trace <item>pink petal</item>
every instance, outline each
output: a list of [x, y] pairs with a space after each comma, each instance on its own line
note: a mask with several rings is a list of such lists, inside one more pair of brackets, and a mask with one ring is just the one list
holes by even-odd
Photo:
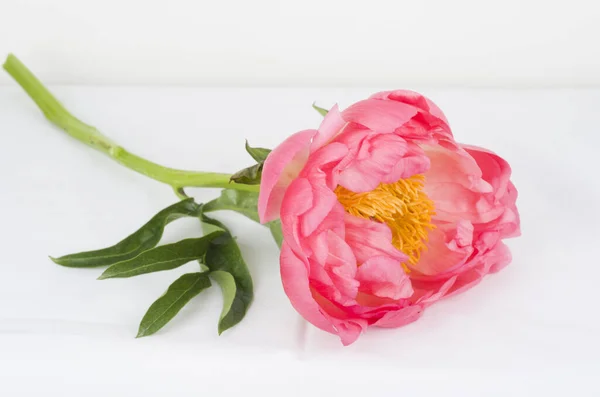
[[367, 327], [368, 325], [368, 321], [362, 318], [356, 317], [349, 311], [349, 308], [341, 307], [327, 299], [317, 291], [313, 289], [312, 291], [314, 300], [315, 300], [321, 309], [322, 313], [326, 315], [331, 323], [335, 331], [344, 345], [348, 345], [354, 342]]
[[371, 96], [371, 98], [383, 99], [387, 99], [401, 102], [413, 105], [439, 119], [446, 124], [449, 124], [444, 114], [436, 104], [428, 98], [416, 92], [408, 90], [396, 90], [394, 91], [386, 91], [377, 93]]
[[394, 173], [408, 151], [408, 145], [406, 141], [398, 136], [391, 134], [377, 134], [364, 138], [356, 149], [349, 149], [356, 154], [355, 158], [340, 172], [339, 180], [339, 184], [354, 192], [365, 192], [373, 190], [384, 180], [389, 179], [390, 175], [396, 176], [399, 173]]
[[[468, 247], [472, 246], [474, 226], [467, 220], [461, 220], [457, 223], [455, 228], [453, 227], [448, 230], [445, 230], [448, 242], [448, 246], [450, 249], [457, 250], [461, 248]], [[443, 230], [445, 229], [439, 228], [437, 230]]]
[[439, 145], [434, 147], [426, 145], [425, 150], [431, 161], [430, 169], [425, 173], [426, 181], [424, 190], [428, 197], [434, 201], [436, 210], [435, 220], [449, 222], [456, 222], [462, 219], [468, 220], [474, 224], [489, 222], [499, 217], [504, 211], [504, 206], [494, 197], [492, 185], [483, 179], [481, 170], [473, 158], [465, 151], [458, 147], [452, 147], [452, 142], [445, 142], [446, 147]]
[[359, 283], [355, 278], [357, 269], [356, 260], [352, 251], [345, 241], [334, 233], [330, 231], [326, 232], [328, 236], [328, 251], [325, 265], [311, 260], [311, 285], [319, 290], [322, 295], [331, 301], [344, 305], [354, 303], [358, 291]]
[[357, 269], [357, 265], [355, 256], [348, 244], [341, 238], [334, 233], [330, 231], [328, 235], [328, 246], [329, 250], [326, 264], [326, 268], [329, 273], [336, 276], [338, 281], [342, 282], [347, 285], [342, 287], [341, 283], [335, 283], [341, 288], [350, 288], [350, 290], [346, 291], [349, 296], [355, 297], [357, 292], [358, 284], [355, 279]]
[[412, 176], [426, 172], [430, 167], [430, 160], [424, 152], [418, 145], [409, 142], [407, 151], [402, 158], [398, 161], [394, 167], [382, 180], [383, 183], [394, 183], [401, 179], [406, 179]]
[[324, 230], [324, 231], [313, 233], [308, 240], [307, 243], [309, 249], [304, 250], [308, 253], [310, 252], [310, 257], [314, 260], [319, 264], [323, 266], [325, 265], [329, 252], [328, 241], [328, 237], [330, 230]]
[[296, 178], [289, 186], [285, 193], [281, 208], [281, 215], [282, 231], [285, 242], [296, 252], [302, 252], [302, 237], [300, 231], [300, 216], [308, 211], [313, 206], [313, 191], [310, 182], [304, 178]]
[[490, 222], [498, 218], [504, 211], [504, 206], [488, 198], [480, 193], [474, 192], [455, 183], [435, 183], [430, 184], [426, 182], [424, 190], [428, 197], [434, 201], [436, 214], [434, 217], [435, 220], [447, 222], [456, 222], [462, 219], [467, 220], [475, 224]]
[[343, 306], [355, 304], [355, 299], [359, 284], [356, 280], [352, 279], [351, 282], [347, 282], [338, 276], [329, 272], [319, 264], [309, 259], [310, 265], [310, 286], [312, 290], [317, 292], [325, 298]]
[[462, 145], [465, 150], [469, 153], [476, 162], [482, 172], [482, 178], [492, 185], [496, 196], [499, 198], [505, 195], [510, 181], [511, 170], [509, 164], [503, 159], [494, 153], [485, 149], [472, 146]]
[[367, 99], [354, 104], [342, 112], [342, 117], [345, 121], [357, 123], [379, 133], [391, 133], [404, 124], [417, 114], [417, 110], [414, 106], [394, 101], [389, 101], [374, 99]]
[[344, 221], [346, 213], [342, 205], [338, 202], [336, 202], [330, 211], [311, 234], [303, 237], [304, 242], [303, 247], [307, 255], [312, 255], [320, 264], [325, 264], [329, 250], [329, 238], [328, 233], [330, 232], [334, 233], [344, 240], [345, 233], [345, 226]]
[[473, 157], [482, 171], [482, 178], [492, 185], [493, 189], [493, 195], [505, 208], [504, 212], [496, 219], [488, 223], [478, 225], [477, 230], [495, 230], [499, 231], [498, 238], [504, 238], [518, 236], [520, 233], [520, 220], [518, 211], [516, 207], [517, 191], [510, 180], [511, 169], [507, 162], [497, 155], [485, 149], [469, 146], [464, 146], [465, 150]]
[[[499, 232], [500, 238], [507, 238], [521, 236], [520, 225], [520, 216], [513, 200], [513, 202], [507, 206], [501, 216], [494, 221], [485, 225], [478, 225], [477, 229], [487, 228], [496, 230]], [[509, 189], [513, 185], [509, 183]]]
[[[429, 232], [428, 237], [428, 241], [426, 249], [421, 252], [421, 257], [416, 265], [410, 267], [420, 275], [431, 276], [436, 276], [448, 273], [458, 268], [463, 265], [473, 252], [471, 244], [473, 233], [473, 225], [469, 222], [465, 220], [461, 220], [456, 227], [449, 227], [449, 230], [439, 227]], [[413, 278], [418, 276], [412, 275]]]
[[325, 145], [333, 139], [336, 135], [340, 133], [346, 122], [341, 116], [337, 105], [334, 105], [329, 111], [327, 115], [324, 118], [312, 142], [310, 150], [312, 153]]
[[395, 328], [403, 326], [415, 321], [423, 314], [424, 308], [420, 305], [412, 305], [401, 309], [392, 311], [388, 311], [384, 316], [373, 324], [374, 326], [388, 328]]
[[302, 260], [295, 254], [285, 240], [281, 247], [280, 264], [280, 268], [284, 291], [289, 298], [294, 308], [298, 311], [301, 316], [314, 325], [321, 329], [331, 333], [336, 333], [331, 322], [329, 321], [327, 316], [322, 313], [319, 306], [312, 296], [310, 289], [309, 281], [308, 264], [306, 259]]
[[356, 275], [356, 279], [360, 282], [360, 291], [380, 297], [396, 300], [410, 297], [413, 292], [409, 278], [404, 271], [400, 263], [396, 259], [385, 256], [377, 256], [369, 259], [360, 266]]
[[318, 132], [314, 130], [306, 130], [297, 133], [289, 137], [270, 153], [264, 164], [258, 203], [258, 213], [262, 224], [279, 218], [279, 213], [284, 194], [291, 181], [299, 174], [307, 160], [309, 152], [309, 148], [312, 137]]
[[311, 234], [316, 230], [333, 208], [336, 203], [338, 203], [336, 194], [329, 189], [326, 185], [313, 180], [311, 186], [313, 193], [313, 200], [311, 208], [301, 217], [301, 231], [302, 235], [307, 236]]
[[303, 177], [298, 177], [290, 185], [285, 194], [281, 209], [281, 220], [284, 239], [295, 252], [304, 252], [308, 255], [313, 254], [312, 249], [317, 250], [318, 258], [323, 259], [326, 254], [326, 250], [321, 234], [326, 231], [331, 230], [343, 237], [344, 233], [344, 222], [345, 212], [335, 195], [316, 179], [309, 180]]
[[495, 273], [501, 270], [509, 264], [512, 260], [512, 255], [508, 247], [504, 243], [500, 242], [493, 250], [488, 253], [485, 259], [487, 263], [489, 273]]
[[450, 296], [461, 293], [471, 288], [480, 282], [484, 276], [492, 272], [498, 271], [510, 263], [511, 259], [511, 255], [507, 246], [503, 242], [499, 242], [495, 247], [484, 254], [474, 259], [475, 265], [470, 266], [470, 270], [459, 275], [456, 281], [446, 296]]
[[459, 148], [453, 150], [439, 145], [434, 146], [425, 146], [424, 151], [429, 158], [431, 163], [430, 168], [426, 174], [428, 184], [443, 183], [454, 183], [460, 185], [465, 188], [477, 192], [484, 193], [493, 192], [493, 187], [482, 178], [482, 172], [475, 159], [465, 151]]
[[337, 186], [337, 183], [339, 172], [334, 170], [338, 167], [340, 163], [348, 154], [348, 146], [338, 142], [332, 142], [311, 154], [301, 174], [301, 176], [309, 178], [318, 178], [323, 180], [326, 185], [332, 190]]
[[458, 276], [452, 276], [441, 284], [440, 288], [433, 288], [429, 287], [428, 291], [427, 296], [424, 296], [416, 302], [425, 306], [425, 307], [434, 303], [444, 297], [446, 294], [454, 284]]
[[452, 134], [447, 119], [441, 110], [434, 102], [422, 95], [416, 92], [407, 90], [396, 90], [394, 91], [386, 91], [377, 93], [371, 96], [370, 98], [394, 101], [412, 105], [416, 107], [426, 123], [429, 130], [439, 127], [443, 130], [445, 135], [451, 138]]
[[355, 342], [363, 331], [367, 328], [367, 322], [361, 319], [356, 319], [352, 321], [339, 322], [334, 325], [337, 331], [343, 345], [347, 346]]
[[380, 223], [346, 214], [345, 219], [345, 239], [353, 251], [359, 264], [365, 263], [366, 261], [375, 256], [387, 256], [393, 258], [399, 263], [405, 262], [408, 258], [405, 254], [395, 248], [392, 244], [392, 234], [388, 226]]

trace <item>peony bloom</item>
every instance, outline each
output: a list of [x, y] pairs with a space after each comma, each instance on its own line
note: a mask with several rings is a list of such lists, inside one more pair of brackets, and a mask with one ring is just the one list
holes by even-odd
[[418, 319], [426, 307], [444, 297], [459, 293], [478, 283], [486, 274], [497, 271], [509, 263], [512, 255], [501, 239], [519, 235], [519, 217], [515, 204], [517, 192], [510, 180], [510, 168], [506, 161], [490, 151], [457, 143], [441, 110], [427, 98], [411, 91], [390, 91], [378, 93], [340, 112], [336, 105], [330, 110], [318, 130], [305, 130], [292, 135], [271, 152], [264, 164], [258, 208], [262, 223], [281, 218], [284, 240], [281, 250], [281, 273], [284, 289], [296, 310], [315, 326], [339, 336], [344, 345], [354, 342], [368, 326], [399, 327]]

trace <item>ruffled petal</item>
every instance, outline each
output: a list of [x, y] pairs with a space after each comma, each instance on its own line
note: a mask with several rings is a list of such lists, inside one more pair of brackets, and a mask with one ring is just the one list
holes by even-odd
[[492, 185], [483, 179], [481, 170], [475, 160], [465, 151], [459, 147], [443, 146], [439, 145], [434, 147], [426, 145], [425, 150], [431, 162], [430, 168], [425, 174], [426, 180], [424, 190], [428, 197], [434, 201], [436, 210], [435, 220], [454, 223], [462, 219], [467, 220], [474, 224], [490, 222], [497, 218], [504, 212], [505, 206], [496, 199]]
[[509, 164], [503, 159], [494, 153], [485, 149], [474, 146], [462, 145], [465, 150], [473, 159], [481, 170], [481, 177], [493, 187], [494, 194], [498, 198], [503, 197], [506, 193], [510, 180], [511, 170]]
[[284, 290], [291, 302], [293, 307], [309, 322], [321, 329], [331, 333], [336, 333], [331, 322], [326, 315], [323, 314], [319, 306], [315, 301], [310, 290], [308, 264], [306, 259], [303, 260], [296, 255], [285, 241], [281, 246], [280, 264], [280, 268], [283, 285]]
[[423, 122], [426, 126], [425, 130], [440, 129], [443, 131], [443, 135], [451, 138], [452, 134], [446, 117], [439, 107], [432, 101], [426, 97], [416, 92], [408, 90], [396, 90], [392, 91], [386, 91], [377, 93], [371, 96], [370, 98], [394, 101], [412, 105], [417, 108]]
[[322, 181], [329, 189], [333, 190], [337, 185], [339, 177], [339, 171], [333, 171], [339, 166], [340, 162], [346, 158], [349, 152], [348, 146], [338, 142], [333, 142], [322, 148], [311, 155], [302, 172], [301, 171], [301, 176], [308, 178], [317, 178]]
[[457, 184], [471, 191], [482, 193], [488, 193], [493, 191], [493, 187], [482, 177], [482, 171], [477, 163], [469, 153], [459, 148], [455, 149], [446, 148], [438, 145], [439, 146], [425, 146], [424, 151], [430, 160], [431, 164], [426, 176], [428, 184], [445, 183], [452, 183]]
[[377, 256], [369, 259], [360, 266], [357, 271], [356, 278], [360, 283], [360, 292], [367, 293], [382, 298], [388, 298], [393, 300], [397, 300], [410, 297], [413, 293], [409, 277], [407, 276], [399, 262], [395, 259], [387, 256]]
[[333, 305], [321, 295], [312, 289], [311, 291], [309, 265], [306, 259], [302, 259], [284, 242], [281, 247], [280, 264], [280, 268], [284, 291], [297, 312], [308, 321], [317, 327], [325, 331], [338, 335], [344, 345], [348, 345], [354, 342], [360, 335], [367, 326], [367, 322], [361, 318], [351, 319], [337, 318], [327, 313], [327, 308]]
[[313, 201], [312, 206], [301, 218], [301, 232], [303, 236], [308, 236], [316, 230], [333, 208], [336, 203], [338, 203], [336, 194], [325, 185], [319, 182], [310, 184], [313, 192]]
[[258, 202], [258, 213], [262, 224], [279, 218], [279, 213], [282, 201], [287, 188], [291, 182], [301, 171], [308, 158], [311, 139], [318, 132], [314, 130], [305, 130], [292, 135], [271, 152], [264, 163], [262, 174], [261, 185]]
[[324, 264], [319, 263], [311, 260], [311, 283], [323, 296], [332, 301], [337, 302], [343, 305], [355, 303], [355, 299], [358, 292], [359, 283], [355, 278], [357, 270], [356, 260], [351, 249], [344, 240], [330, 230], [327, 235], [328, 250], [326, 260]]
[[313, 190], [309, 181], [304, 178], [296, 178], [289, 186], [285, 193], [281, 208], [281, 216], [282, 232], [284, 240], [290, 248], [296, 252], [302, 252], [302, 243], [304, 239], [300, 232], [300, 216], [312, 208], [313, 202]]
[[330, 211], [311, 234], [307, 236], [303, 236], [303, 248], [307, 254], [311, 255], [320, 263], [324, 265], [327, 259], [327, 256], [329, 252], [329, 237], [328, 232], [332, 232], [344, 240], [345, 236], [344, 221], [345, 215], [345, 211], [342, 205], [338, 202], [336, 202]]
[[418, 294], [421, 294], [421, 297], [416, 300], [416, 304], [420, 304], [426, 307], [430, 305], [443, 298], [450, 289], [454, 284], [458, 276], [453, 276], [443, 282], [439, 287], [432, 288], [432, 283], [430, 283], [429, 288], [424, 290], [419, 288], [415, 282], [415, 294], [413, 297]]
[[361, 218], [346, 213], [345, 220], [345, 237], [346, 241], [353, 251], [359, 264], [363, 263], [375, 256], [385, 256], [393, 258], [400, 264], [406, 261], [408, 257], [392, 245], [392, 234], [388, 226], [377, 222]]
[[[420, 275], [431, 276], [437, 276], [451, 272], [463, 265], [473, 252], [472, 242], [473, 236], [473, 226], [468, 220], [460, 220], [456, 226], [452, 225], [445, 227], [440, 225], [435, 229], [429, 232], [426, 249], [421, 252], [421, 257], [416, 265], [411, 265], [411, 269]], [[412, 275], [414, 279], [418, 275]]]
[[342, 129], [347, 122], [343, 119], [337, 105], [334, 105], [324, 118], [312, 142], [310, 149], [311, 153], [316, 151], [331, 141], [336, 135], [340, 133]]
[[350, 308], [342, 307], [337, 303], [332, 302], [317, 291], [313, 289], [312, 291], [314, 300], [317, 302], [323, 314], [327, 316], [333, 327], [335, 332], [340, 338], [343, 344], [346, 345], [353, 343], [368, 326], [368, 321], [353, 314]]
[[359, 124], [379, 133], [391, 133], [399, 128], [417, 114], [417, 110], [414, 106], [395, 101], [389, 101], [374, 99], [367, 99], [354, 104], [342, 112], [342, 117], [345, 121]]
[[430, 160], [424, 152], [422, 148], [411, 142], [407, 142], [407, 151], [388, 174], [383, 177], [382, 182], [385, 183], [394, 183], [401, 179], [406, 179], [418, 174], [425, 173], [430, 167]]
[[511, 254], [507, 246], [503, 242], [498, 242], [498, 244], [492, 249], [485, 253], [485, 254], [473, 259], [474, 264], [469, 264], [469, 270], [462, 273], [457, 277], [456, 281], [446, 296], [450, 296], [461, 293], [471, 288], [480, 282], [485, 275], [498, 271], [510, 263], [512, 258]]
[[520, 235], [520, 219], [518, 211], [516, 207], [517, 191], [510, 180], [511, 170], [509, 164], [503, 159], [494, 153], [485, 149], [472, 146], [468, 146], [462, 145], [465, 149], [474, 159], [482, 171], [482, 178], [490, 184], [493, 188], [493, 196], [498, 202], [504, 206], [504, 212], [496, 219], [488, 223], [478, 225], [477, 230], [481, 231], [494, 230], [498, 232], [498, 238], [503, 238], [514, 237]]
[[[400, 170], [398, 164], [402, 162], [405, 166], [411, 163], [404, 161], [404, 157], [408, 150], [408, 144], [404, 139], [392, 134], [372, 135], [361, 141], [358, 147], [354, 151], [356, 154], [353, 160], [340, 172], [339, 179], [339, 184], [354, 192], [367, 192], [376, 188], [382, 181], [395, 176], [394, 172]], [[409, 171], [413, 171], [412, 167]], [[353, 151], [351, 147], [350, 152]]]
[[407, 307], [396, 310], [391, 310], [384, 314], [381, 319], [380, 319], [373, 324], [374, 326], [386, 328], [395, 328], [400, 327], [406, 325], [415, 321], [423, 314], [424, 308], [420, 305], [407, 306]]

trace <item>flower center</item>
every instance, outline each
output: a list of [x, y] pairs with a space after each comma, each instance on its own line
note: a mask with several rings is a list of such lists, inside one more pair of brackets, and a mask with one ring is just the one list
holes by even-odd
[[[409, 257], [408, 263], [415, 265], [420, 257], [420, 253], [425, 247], [428, 240], [428, 231], [434, 228], [430, 218], [435, 214], [433, 201], [423, 192], [424, 175], [416, 175], [406, 179], [401, 179], [395, 183], [387, 184], [382, 183], [372, 191], [363, 193], [355, 193], [341, 186], [336, 187], [335, 192], [339, 201], [344, 207], [347, 212], [353, 215], [387, 224], [392, 232], [392, 244]], [[403, 264], [404, 270], [409, 271], [407, 265]]]

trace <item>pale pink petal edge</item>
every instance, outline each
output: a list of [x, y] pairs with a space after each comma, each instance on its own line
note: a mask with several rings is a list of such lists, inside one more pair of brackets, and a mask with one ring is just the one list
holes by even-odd
[[[313, 136], [318, 132], [315, 130], [304, 130], [290, 136], [271, 152], [264, 163], [262, 174], [258, 204], [258, 212], [261, 223], [265, 223], [279, 218], [279, 210], [287, 187], [294, 177], [298, 175], [307, 160], [309, 147]], [[308, 151], [306, 158], [296, 158], [304, 150]], [[291, 164], [294, 160], [297, 164]]]

